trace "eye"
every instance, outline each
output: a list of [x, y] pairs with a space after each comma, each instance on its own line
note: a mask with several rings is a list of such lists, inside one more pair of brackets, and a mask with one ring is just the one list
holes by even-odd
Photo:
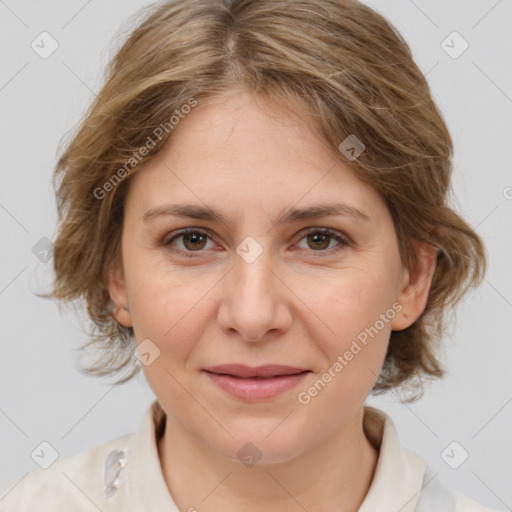
[[[163, 245], [183, 254], [186, 256], [193, 256], [186, 253], [195, 252], [201, 252], [205, 247], [206, 241], [211, 238], [207, 232], [194, 228], [187, 228], [176, 233], [169, 239], [163, 241]], [[182, 247], [175, 248], [171, 246], [175, 240], [179, 240], [182, 239]]]
[[[312, 227], [307, 230], [305, 236], [300, 240], [306, 240], [307, 248], [311, 249], [315, 252], [326, 252], [331, 253], [339, 251], [349, 244], [348, 240], [340, 234], [327, 228], [322, 228]], [[328, 249], [333, 239], [339, 243], [329, 250], [324, 249]]]
[[[187, 228], [173, 233], [170, 239], [165, 239], [161, 244], [171, 249], [188, 257], [194, 257], [193, 252], [200, 253], [204, 250], [212, 247], [207, 247], [208, 239], [212, 242], [211, 237], [208, 232], [195, 228]], [[307, 246], [306, 249], [310, 249], [314, 252], [327, 252], [330, 254], [341, 250], [345, 247], [349, 245], [349, 241], [338, 232], [325, 228], [312, 227], [307, 230], [305, 235], [300, 240], [306, 239]], [[329, 248], [333, 239], [339, 243], [336, 246]], [[177, 247], [173, 246], [175, 241], [182, 241]]]

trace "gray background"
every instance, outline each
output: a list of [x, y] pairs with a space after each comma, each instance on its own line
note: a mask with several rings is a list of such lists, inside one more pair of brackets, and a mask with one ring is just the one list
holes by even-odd
[[[0, 270], [0, 330], [2, 353], [0, 360], [0, 491], [8, 488], [37, 466], [29, 454], [45, 439], [64, 457], [135, 430], [154, 395], [142, 376], [125, 385], [116, 387], [78, 373], [76, 348], [86, 340], [87, 320], [83, 314], [60, 314], [54, 302], [36, 297], [33, 292], [47, 290], [51, 277], [51, 262], [41, 262], [31, 250], [41, 238], [54, 236], [56, 209], [50, 181], [59, 140], [78, 120], [100, 86], [110, 41], [131, 14], [148, 2], [141, 0], [85, 0], [50, 1], [0, 0], [1, 67], [0, 71], [1, 145], [0, 228], [2, 239]], [[512, 175], [509, 154], [512, 144], [512, 1], [396, 0], [385, 2], [367, 2], [391, 20], [408, 41], [446, 119], [455, 142], [454, 196], [451, 202], [485, 240], [490, 264], [483, 285], [464, 300], [445, 340], [444, 358], [450, 369], [448, 377], [428, 387], [422, 401], [408, 405], [400, 404], [395, 393], [366, 402], [391, 413], [404, 445], [423, 456], [450, 486], [493, 508], [512, 510], [511, 430], [512, 420], [511, 338], [508, 320], [512, 314]], [[60, 46], [48, 59], [42, 59], [31, 47], [31, 43], [42, 31], [48, 31]], [[470, 457], [457, 469], [450, 468], [440, 454], [454, 440], [468, 451]], [[457, 58], [449, 57], [440, 44], [455, 30], [469, 43], [469, 48]], [[461, 48], [460, 41], [450, 41], [454, 52]]]

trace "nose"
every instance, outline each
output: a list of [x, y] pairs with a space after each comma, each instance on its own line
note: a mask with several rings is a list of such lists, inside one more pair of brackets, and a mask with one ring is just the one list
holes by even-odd
[[279, 275], [279, 266], [274, 262], [268, 248], [264, 250], [253, 262], [235, 253], [234, 265], [232, 269], [223, 281], [221, 301], [218, 312], [218, 324], [230, 337], [237, 333], [241, 339], [251, 342], [261, 342], [277, 336], [290, 328], [292, 320], [292, 315], [290, 309], [290, 297], [292, 293], [284, 283], [283, 276]]

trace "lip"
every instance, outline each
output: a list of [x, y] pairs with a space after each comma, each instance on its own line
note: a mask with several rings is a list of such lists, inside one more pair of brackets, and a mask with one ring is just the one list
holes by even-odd
[[259, 377], [268, 377], [292, 375], [307, 371], [306, 368], [293, 367], [284, 365], [272, 364], [255, 367], [251, 367], [241, 364], [224, 364], [206, 368], [205, 371], [216, 374], [221, 374], [244, 378]]
[[[229, 365], [229, 371], [244, 372], [246, 374], [263, 373], [268, 375], [244, 376], [235, 376], [231, 374], [221, 374], [219, 368], [225, 372], [227, 364], [220, 367], [215, 367], [203, 371], [217, 386], [225, 392], [235, 397], [248, 401], [257, 401], [270, 399], [282, 394], [294, 388], [311, 371], [298, 368], [294, 368], [277, 365], [271, 365], [255, 368], [251, 368], [241, 365]], [[289, 372], [279, 374], [275, 372]], [[214, 368], [217, 373], [213, 373]]]

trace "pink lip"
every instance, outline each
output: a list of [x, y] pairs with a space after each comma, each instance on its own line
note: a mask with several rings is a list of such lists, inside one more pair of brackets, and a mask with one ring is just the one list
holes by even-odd
[[251, 367], [241, 364], [225, 364], [207, 368], [204, 370], [212, 373], [228, 375], [238, 377], [248, 378], [253, 377], [269, 377], [291, 375], [297, 374], [305, 371], [308, 369], [281, 365], [273, 364], [256, 367]]
[[236, 377], [232, 375], [217, 374], [206, 370], [203, 370], [213, 382], [226, 392], [236, 397], [244, 400], [255, 401], [269, 399], [277, 396], [295, 387], [310, 371], [303, 371], [299, 373], [269, 377]]

